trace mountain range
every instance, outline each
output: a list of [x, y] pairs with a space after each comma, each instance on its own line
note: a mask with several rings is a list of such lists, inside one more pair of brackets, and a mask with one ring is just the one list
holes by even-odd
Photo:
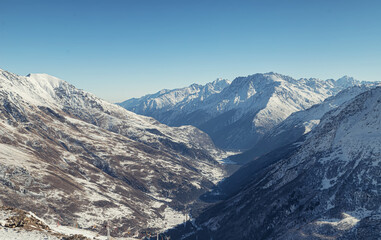
[[[62, 80], [46, 74], [30, 74], [24, 77], [0, 69], [0, 206], [0, 232], [9, 236], [41, 236], [46, 233], [55, 240], [79, 231], [91, 238], [99, 239], [97, 234], [106, 235], [108, 226], [112, 225], [111, 236], [135, 239], [161, 232], [175, 239], [381, 239], [380, 179], [381, 165], [379, 158], [381, 154], [381, 88], [379, 84], [362, 82], [346, 76], [337, 80], [297, 79], [275, 73], [256, 74], [237, 78], [232, 82], [222, 79], [203, 85], [194, 84], [186, 88], [166, 90], [137, 99], [132, 99], [118, 105], [109, 103]], [[18, 217], [30, 222], [18, 231], [7, 231], [10, 225], [17, 225]], [[30, 233], [30, 227], [35, 225], [42, 229], [40, 233]], [[227, 150], [246, 150], [232, 157]]]
[[256, 74], [245, 77], [238, 77], [230, 83], [226, 80], [219, 80], [203, 85], [192, 85], [183, 89], [165, 90], [137, 99], [131, 99], [119, 104], [127, 109], [136, 113], [152, 117], [165, 124], [172, 126], [192, 125], [207, 133], [218, 147], [229, 150], [239, 151], [250, 149], [267, 133], [293, 113], [299, 111], [307, 109], [316, 104], [348, 87], [359, 85], [361, 82], [350, 77], [345, 76], [337, 80], [322, 80], [314, 78], [297, 80], [288, 76], [270, 72], [263, 74]]

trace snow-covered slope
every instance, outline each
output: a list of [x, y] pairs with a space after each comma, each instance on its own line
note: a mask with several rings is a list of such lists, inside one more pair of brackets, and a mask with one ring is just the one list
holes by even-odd
[[[274, 73], [256, 74], [245, 77], [236, 78], [232, 83], [221, 91], [202, 99], [195, 99], [185, 104], [170, 104], [159, 94], [154, 95], [152, 99], [148, 96], [138, 99], [130, 100], [128, 105], [123, 105], [128, 109], [148, 116], [152, 116], [161, 122], [172, 126], [189, 125], [195, 126], [209, 134], [217, 146], [228, 149], [247, 149], [251, 147], [266, 133], [294, 112], [306, 109], [337, 93], [344, 88], [358, 84], [358, 82], [348, 77], [337, 80], [301, 79], [297, 80], [290, 77]], [[155, 108], [152, 112], [146, 105], [151, 100], [155, 102], [160, 102], [160, 108]]]
[[216, 160], [223, 157], [225, 153], [215, 148], [211, 140], [206, 134], [191, 126], [175, 127], [168, 127], [151, 118], [132, 113], [119, 106], [104, 101], [91, 94], [78, 89], [64, 81], [45, 74], [31, 74], [25, 77], [0, 70], [0, 198], [5, 204], [32, 211], [50, 221], [61, 220], [63, 225], [78, 224], [83, 227], [103, 224], [105, 220], [109, 220], [119, 228], [118, 235], [130, 227], [133, 231], [147, 229], [162, 229], [182, 222], [183, 218], [182, 210], [186, 204], [190, 203], [224, 177], [224, 170]]
[[381, 233], [381, 160], [381, 87], [377, 87], [361, 94], [352, 100], [344, 103], [324, 116], [319, 125], [308, 134], [306, 140], [297, 151], [257, 173], [252, 181], [236, 195], [208, 210], [191, 225], [173, 232], [173, 236], [185, 236], [181, 239], [210, 239], [273, 239], [381, 239]]
[[[376, 86], [375, 84], [363, 84], [356, 86], [347, 88], [340, 92], [338, 94], [328, 98], [321, 103], [315, 105], [308, 109], [296, 112], [292, 114], [287, 118], [269, 131], [250, 149], [241, 154], [229, 157], [232, 160], [241, 164], [251, 161], [271, 151], [296, 141], [304, 135], [312, 130], [320, 121], [324, 114], [346, 102], [352, 99], [358, 95]], [[352, 83], [357, 85], [357, 82]]]

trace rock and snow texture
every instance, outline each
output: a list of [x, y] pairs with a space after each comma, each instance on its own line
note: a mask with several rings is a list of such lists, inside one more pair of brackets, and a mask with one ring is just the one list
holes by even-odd
[[[296, 112], [292, 114], [287, 118], [269, 131], [250, 149], [241, 154], [229, 158], [239, 163], [244, 163], [249, 162], [271, 151], [301, 139], [300, 138], [312, 130], [320, 121], [324, 114], [338, 107], [344, 103], [354, 98], [358, 95], [377, 86], [374, 84], [364, 84], [347, 88], [335, 95], [326, 99], [321, 103], [315, 105], [308, 109]], [[351, 84], [355, 84], [359, 83], [354, 80], [348, 82]]]
[[210, 239], [264, 239], [381, 239], [381, 94], [381, 87], [377, 87], [361, 94], [352, 100], [344, 103], [326, 114], [321, 121], [307, 136], [306, 140], [296, 152], [257, 173], [253, 181], [235, 195], [205, 212], [193, 223], [193, 227], [189, 224], [187, 228], [173, 233], [178, 236], [188, 236], [182, 239]]
[[182, 222], [184, 204], [190, 203], [224, 177], [225, 172], [217, 161], [226, 154], [215, 147], [208, 135], [192, 126], [168, 127], [151, 118], [132, 113], [119, 106], [104, 101], [91, 94], [78, 89], [64, 81], [45, 74], [31, 74], [25, 77], [0, 70], [0, 198], [5, 204], [36, 212], [38, 216], [43, 217], [48, 221], [60, 221], [62, 225], [78, 225], [85, 228], [95, 225], [99, 226], [109, 219], [118, 230], [113, 235], [120, 234], [129, 228], [133, 231], [148, 229], [163, 229]]
[[138, 99], [129, 100], [121, 104], [127, 109], [144, 115], [151, 116], [162, 122], [171, 126], [192, 125], [197, 127], [209, 134], [217, 146], [227, 149], [241, 150], [250, 148], [266, 133], [289, 116], [294, 112], [306, 109], [316, 104], [348, 87], [360, 84], [360, 82], [349, 77], [345, 77], [338, 80], [301, 79], [297, 80], [290, 77], [274, 73], [256, 74], [245, 77], [236, 78], [232, 83], [205, 97], [193, 97], [196, 90], [191, 91], [193, 85], [183, 89], [173, 91], [166, 90], [152, 95], [148, 95]]
[[[78, 228], [79, 227], [57, 225], [57, 223], [47, 224], [43, 219], [39, 218], [33, 213], [10, 207], [0, 206], [0, 240], [66, 240], [70, 239], [81, 240], [86, 240], [90, 239], [99, 240], [107, 240], [107, 236], [103, 236], [96, 233], [96, 232]], [[118, 240], [118, 239], [129, 240], [140, 239], [136, 237], [118, 238], [112, 238]]]

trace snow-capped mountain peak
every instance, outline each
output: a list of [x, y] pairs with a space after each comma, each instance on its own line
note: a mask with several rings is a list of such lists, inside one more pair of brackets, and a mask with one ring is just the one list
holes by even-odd
[[47, 92], [50, 96], [54, 96], [55, 94], [55, 89], [66, 83], [67, 84], [66, 82], [60, 79], [50, 75], [46, 74], [42, 73], [44, 74], [28, 74], [26, 77], [27, 81], [28, 81], [33, 84], [36, 88], [40, 88]]
[[217, 78], [217, 79], [210, 83], [208, 84], [211, 84], [213, 86], [219, 86], [223, 88], [224, 88], [231, 83], [229, 80], [221, 78]]
[[336, 84], [340, 86], [345, 88], [348, 87], [358, 85], [362, 84], [360, 83], [362, 82], [352, 77], [346, 75], [336, 80]]
[[15, 99], [23, 100], [31, 104], [39, 105], [44, 106], [55, 106], [55, 93], [54, 89], [60, 86], [65, 83], [64, 81], [52, 76], [45, 74], [29, 74], [26, 76], [19, 76], [15, 74], [5, 71], [1, 71], [0, 73], [2, 90], [6, 90], [9, 94], [9, 98], [18, 101]]
[[49, 85], [53, 87], [53, 88], [57, 87], [65, 81], [58, 78], [45, 73], [31, 73], [26, 76], [30, 81], [34, 81], [42, 86], [45, 85]]

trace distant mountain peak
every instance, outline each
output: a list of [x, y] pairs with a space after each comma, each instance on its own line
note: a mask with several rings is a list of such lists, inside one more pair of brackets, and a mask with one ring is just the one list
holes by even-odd
[[196, 99], [203, 101], [207, 98], [222, 91], [225, 88], [230, 85], [230, 81], [223, 79], [218, 79], [203, 85], [194, 83], [186, 87], [169, 90], [165, 89], [153, 94], [149, 94], [137, 99], [130, 99], [118, 104], [125, 108], [136, 112], [155, 111], [159, 109], [169, 110], [175, 106], [184, 106], [188, 104]]
[[214, 85], [222, 83], [225, 83], [230, 84], [230, 81], [226, 79], [221, 78], [217, 78], [217, 79], [210, 83], [210, 84]]
[[353, 77], [346, 75], [344, 75], [344, 76], [336, 80], [337, 81], [360, 81], [358, 80]]
[[342, 87], [346, 88], [352, 86], [360, 85], [361, 83], [362, 82], [352, 77], [346, 75], [336, 80], [336, 84]]

